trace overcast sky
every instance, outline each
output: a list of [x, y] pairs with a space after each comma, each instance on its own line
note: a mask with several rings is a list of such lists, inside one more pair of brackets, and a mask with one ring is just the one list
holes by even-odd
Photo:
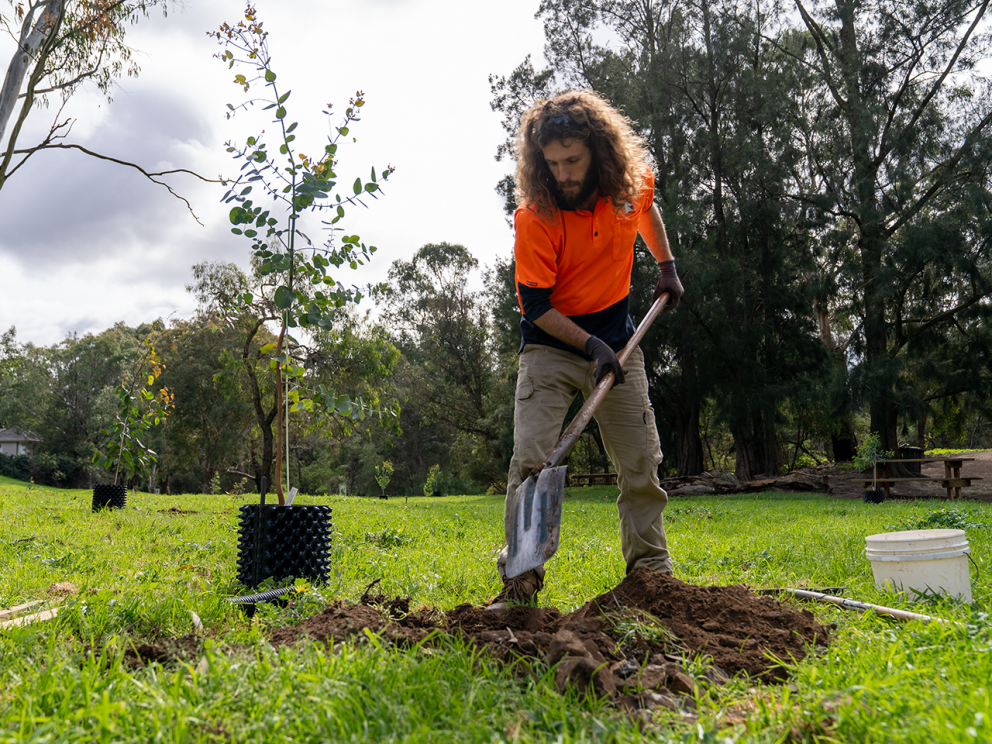
[[[543, 30], [534, 16], [540, 0], [503, 0], [498, 3], [467, 3], [462, 0], [254, 0], [260, 18], [268, 30], [274, 68], [284, 89], [291, 89], [288, 118], [299, 123], [297, 143], [303, 152], [320, 153], [329, 128], [321, 109], [329, 102], [341, 112], [358, 89], [367, 96], [361, 122], [351, 128], [358, 141], [338, 150], [346, 194], [354, 177], [395, 165], [382, 199], [350, 211], [341, 226], [379, 249], [368, 268], [334, 276], [348, 285], [384, 280], [390, 264], [429, 242], [463, 243], [483, 266], [510, 255], [513, 237], [493, 187], [512, 165], [493, 158], [504, 137], [499, 115], [490, 110], [489, 74], [507, 75], [530, 53], [537, 64], [543, 63]], [[169, 183], [190, 202], [203, 227], [194, 220], [183, 203], [130, 169], [93, 159], [76, 151], [49, 151], [37, 154], [0, 190], [0, 333], [16, 325], [18, 341], [50, 346], [72, 333], [100, 332], [121, 320], [131, 326], [158, 318], [190, 317], [196, 303], [183, 287], [191, 281], [191, 265], [203, 261], [232, 261], [247, 268], [250, 241], [232, 235], [220, 184], [203, 185], [189, 176], [171, 176]], [[246, 95], [231, 81], [235, 73], [213, 57], [221, 48], [206, 33], [243, 16], [244, 0], [187, 0], [164, 19], [157, 13], [128, 30], [128, 42], [139, 51], [140, 77], [121, 80], [110, 105], [97, 92], [77, 94], [63, 116], [76, 119], [69, 139], [90, 149], [155, 170], [185, 167], [209, 177], [234, 174], [240, 166], [224, 150], [225, 141], [240, 141], [270, 125], [270, 112], [253, 111], [225, 119], [226, 103], [240, 103]], [[47, 130], [55, 110], [34, 110], [17, 146], [35, 144]], [[5, 69], [15, 44], [9, 38], [0, 38], [0, 61]]]

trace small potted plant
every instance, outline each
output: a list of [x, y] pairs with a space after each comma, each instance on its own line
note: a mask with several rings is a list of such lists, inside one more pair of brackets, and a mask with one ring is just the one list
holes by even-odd
[[137, 357], [115, 392], [118, 405], [113, 423], [101, 432], [103, 439], [91, 458], [95, 464], [113, 474], [112, 484], [94, 484], [92, 508], [96, 511], [106, 507], [121, 508], [125, 507], [127, 485], [134, 477], [147, 475], [157, 458], [157, 454], [145, 444], [147, 434], [154, 427], [164, 423], [169, 413], [174, 407], [173, 395], [165, 386], [155, 393], [154, 384], [165, 368], [151, 341], [145, 338], [143, 353]]
[[380, 499], [387, 499], [386, 490], [394, 470], [394, 468], [390, 460], [385, 460], [380, 466], [376, 466], [375, 471], [375, 479], [381, 490]]
[[442, 496], [442, 490], [443, 474], [439, 465], [435, 464], [429, 470], [423, 491], [425, 496], [433, 496], [438, 497]]
[[[227, 149], [241, 164], [239, 177], [224, 182], [232, 232], [248, 239], [259, 272], [275, 288], [271, 296], [280, 318], [276, 341], [261, 348], [262, 354], [269, 354], [276, 395], [276, 442], [272, 488], [277, 503], [265, 505], [265, 478], [261, 478], [261, 501], [240, 507], [238, 580], [253, 587], [267, 579], [305, 578], [316, 583], [329, 579], [329, 556], [332, 528], [329, 505], [294, 505], [284, 455], [287, 448], [289, 412], [305, 411], [314, 419], [339, 415], [363, 420], [370, 405], [311, 382], [306, 373], [304, 349], [309, 330], [330, 328], [338, 308], [362, 298], [363, 291], [347, 288], [331, 275], [343, 267], [354, 270], [369, 260], [376, 249], [361, 242], [357, 235], [343, 235], [339, 224], [348, 209], [377, 197], [392, 168], [371, 172], [370, 179], [357, 178], [342, 196], [337, 172], [339, 146], [354, 138], [349, 133], [366, 101], [360, 91], [348, 104], [341, 122], [323, 145], [304, 150], [297, 140], [297, 123], [290, 120], [287, 102], [291, 95], [273, 69], [267, 33], [250, 2], [237, 24], [223, 24], [212, 35], [224, 49], [215, 56], [230, 68], [244, 70], [234, 75], [234, 83], [245, 92], [256, 91], [257, 95], [237, 105], [228, 103], [228, 117], [257, 105], [273, 114], [266, 129], [240, 143], [228, 142]], [[318, 218], [331, 237], [322, 245], [307, 234]], [[249, 292], [233, 300], [240, 307], [253, 305], [253, 294]]]
[[882, 450], [879, 435], [871, 431], [859, 445], [854, 460], [855, 466], [861, 471], [865, 471], [870, 467], [872, 471], [872, 488], [863, 491], [863, 502], [879, 504], [884, 501], [884, 491], [877, 488], [877, 460], [882, 459], [888, 459], [893, 457], [893, 453]]

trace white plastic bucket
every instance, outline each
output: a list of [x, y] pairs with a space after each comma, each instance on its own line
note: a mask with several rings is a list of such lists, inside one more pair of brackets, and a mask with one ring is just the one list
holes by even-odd
[[892, 588], [903, 591], [914, 590], [920, 593], [930, 591], [955, 597], [969, 604], [973, 603], [968, 558], [970, 550], [964, 531], [955, 529], [934, 529], [882, 533], [866, 537], [866, 554], [872, 565], [876, 586], [880, 589]]

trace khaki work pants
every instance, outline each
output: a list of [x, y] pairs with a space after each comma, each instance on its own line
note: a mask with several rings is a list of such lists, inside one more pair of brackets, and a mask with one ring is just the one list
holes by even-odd
[[[662, 514], [669, 498], [660, 485], [657, 470], [663, 458], [651, 403], [641, 350], [636, 348], [625, 366], [625, 383], [612, 387], [595, 413], [608, 455], [617, 469], [620, 494], [617, 501], [620, 520], [621, 542], [627, 573], [642, 565], [666, 574], [672, 573]], [[593, 363], [567, 351], [539, 345], [526, 345], [520, 355], [514, 418], [514, 450], [508, 474], [507, 503], [527, 474], [546, 460], [557, 442], [565, 415], [579, 390], [588, 398], [595, 388], [595, 372]], [[505, 510], [504, 519], [507, 543], [511, 535], [514, 515]], [[501, 576], [506, 557], [505, 547], [498, 559]]]

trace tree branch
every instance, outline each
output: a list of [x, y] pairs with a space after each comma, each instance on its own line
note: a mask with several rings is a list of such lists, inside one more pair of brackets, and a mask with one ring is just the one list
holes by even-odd
[[193, 171], [184, 168], [174, 169], [158, 172], [149, 172], [137, 164], [95, 152], [77, 144], [43, 144], [27, 150], [14, 151], [14, 154], [25, 154], [29, 156], [40, 149], [74, 149], [79, 150], [90, 156], [132, 168], [138, 171], [152, 182], [165, 188], [175, 197], [185, 203], [190, 213], [198, 223], [203, 225], [193, 211], [188, 200], [174, 191], [166, 182], [157, 179], [157, 177], [179, 173], [186, 173], [195, 177], [206, 183], [225, 183], [220, 179], [209, 179]]
[[834, 54], [835, 52], [822, 30], [812, 17], [808, 13], [800, 0], [794, 0], [795, 4], [800, 12], [803, 21], [816, 43], [818, 53], [824, 66], [824, 78], [835, 100], [842, 109], [846, 109], [847, 102], [836, 87], [833, 81], [830, 69], [830, 60], [828, 53]]
[[957, 61], [967, 45], [973, 33], [983, 18], [988, 8], [990, 0], [984, 0], [975, 15], [974, 19], [939, 78], [934, 83], [927, 95], [922, 99], [913, 114], [910, 122], [905, 126], [906, 130], [913, 127], [926, 109], [933, 98], [942, 87], [944, 82], [951, 72]]
[[[934, 167], [928, 175], [933, 176], [945, 172], [950, 172], [952, 168], [958, 164], [964, 155], [988, 126], [992, 123], [992, 110], [968, 133], [959, 149], [953, 155]], [[911, 207], [904, 212], [894, 223], [887, 228], [887, 233], [891, 236], [916, 215], [943, 189], [952, 181], [945, 178], [938, 178], [927, 191], [922, 194]]]

